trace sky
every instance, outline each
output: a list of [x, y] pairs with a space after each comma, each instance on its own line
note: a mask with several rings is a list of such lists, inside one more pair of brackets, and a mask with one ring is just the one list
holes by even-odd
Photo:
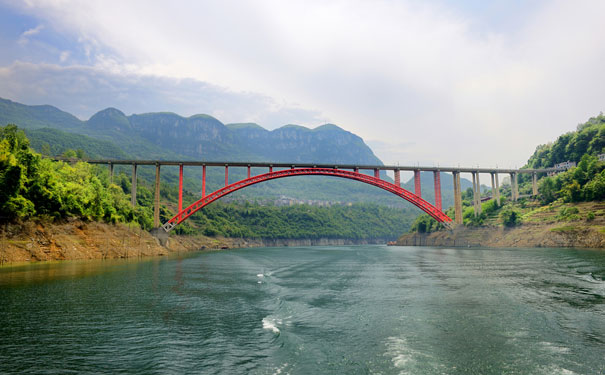
[[605, 110], [605, 1], [509, 0], [479, 1], [362, 0], [150, 1], [0, 0], [0, 97], [27, 104], [50, 104], [84, 119], [105, 108], [114, 106], [127, 114], [168, 111], [188, 116], [200, 113], [210, 114], [225, 123], [255, 122], [268, 129], [295, 123], [312, 128], [331, 122], [362, 137], [385, 164], [499, 167], [522, 167], [538, 145], [547, 143]]

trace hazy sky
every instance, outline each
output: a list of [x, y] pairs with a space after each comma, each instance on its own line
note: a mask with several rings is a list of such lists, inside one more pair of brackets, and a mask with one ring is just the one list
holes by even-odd
[[128, 114], [153, 111], [172, 111], [187, 116], [198, 113], [209, 113], [224, 122], [255, 122], [270, 129], [289, 123], [314, 127], [329, 121], [363, 137], [385, 163], [436, 165], [522, 166], [539, 143], [546, 143], [605, 109], [605, 1], [553, 1], [475, 0], [459, 1], [296, 1], [114, 1], [26, 0], [20, 3], [0, 0], [0, 96], [27, 104], [51, 104], [85, 119], [104, 107], [116, 107]]

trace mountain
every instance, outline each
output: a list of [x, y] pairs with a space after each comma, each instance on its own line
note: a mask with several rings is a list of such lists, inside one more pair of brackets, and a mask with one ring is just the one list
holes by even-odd
[[70, 114], [60, 110], [55, 107], [48, 105], [39, 105], [31, 106], [18, 103], [5, 99], [0, 98], [0, 124], [16, 123], [20, 124], [24, 124], [23, 127], [34, 128], [50, 127], [64, 129], [76, 129], [82, 125], [82, 121]]
[[[82, 149], [92, 158], [230, 161], [314, 162], [321, 163], [383, 165], [360, 137], [333, 124], [326, 124], [312, 129], [299, 125], [289, 124], [274, 130], [268, 130], [255, 123], [242, 123], [224, 124], [214, 117], [202, 114], [186, 117], [167, 112], [136, 114], [128, 116], [117, 108], [108, 108], [98, 112], [85, 122], [52, 106], [29, 106], [0, 98], [0, 125], [14, 123], [25, 129], [33, 147], [39, 151], [46, 150], [57, 156], [67, 149]], [[271, 181], [239, 191], [233, 196], [247, 199], [262, 198], [277, 198], [284, 195], [291, 198], [349, 202], [378, 202], [385, 205], [408, 205], [399, 198], [372, 186], [328, 177], [311, 176]], [[194, 192], [201, 191], [201, 168], [187, 168], [185, 175], [185, 189]], [[208, 168], [208, 192], [224, 185], [224, 168]], [[444, 174], [442, 178], [442, 190], [444, 207], [454, 200], [450, 180]], [[422, 174], [423, 194], [429, 201], [433, 201], [432, 175]], [[162, 171], [162, 182], [175, 185], [178, 177], [177, 168], [165, 167]], [[139, 172], [140, 179], [153, 181], [153, 168], [140, 167]], [[242, 178], [245, 174], [245, 169], [230, 169], [230, 179]], [[121, 167], [116, 169], [116, 173], [123, 171], [128, 174], [129, 168]]]

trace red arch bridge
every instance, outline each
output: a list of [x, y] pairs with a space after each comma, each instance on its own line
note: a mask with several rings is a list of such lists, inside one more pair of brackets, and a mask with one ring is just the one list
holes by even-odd
[[[450, 226], [454, 221], [442, 211], [441, 186], [441, 172], [449, 172], [453, 176], [455, 224], [462, 224], [462, 207], [460, 177], [461, 173], [467, 173], [472, 175], [474, 197], [473, 201], [476, 215], [481, 214], [480, 174], [491, 174], [492, 198], [500, 202], [499, 174], [509, 174], [511, 178], [511, 192], [510, 199], [514, 201], [519, 198], [517, 174], [524, 173], [532, 175], [532, 195], [537, 195], [537, 174], [552, 172], [555, 168], [537, 169], [511, 169], [444, 167], [399, 166], [387, 165], [337, 165], [327, 164], [251, 162], [223, 162], [177, 161], [129, 160], [85, 160], [92, 164], [104, 164], [109, 166], [111, 180], [113, 183], [113, 170], [115, 165], [132, 165], [131, 205], [136, 206], [137, 166], [144, 165], [154, 165], [156, 170], [155, 183], [154, 228], [163, 228], [167, 233], [200, 209], [222, 197], [251, 185], [275, 179], [298, 176], [313, 175], [331, 176], [353, 180], [379, 187], [404, 199], [413, 204], [440, 222]], [[164, 224], [160, 225], [159, 212], [160, 190], [160, 166], [179, 166], [179, 192], [178, 213]], [[202, 167], [202, 195], [200, 199], [183, 209], [183, 166]], [[206, 167], [225, 167], [225, 186], [207, 195], [206, 190]], [[421, 198], [420, 172], [432, 172], [434, 179], [435, 205]], [[414, 193], [401, 188], [400, 171], [412, 171], [414, 175]], [[242, 167], [247, 168], [247, 177], [237, 182], [229, 183], [229, 168]], [[394, 175], [394, 183], [381, 179], [380, 171], [392, 171]], [[268, 168], [268, 173], [251, 176], [251, 170], [253, 168]], [[360, 170], [372, 170], [374, 175], [360, 173]], [[57, 158], [64, 161], [73, 162], [78, 160]]]

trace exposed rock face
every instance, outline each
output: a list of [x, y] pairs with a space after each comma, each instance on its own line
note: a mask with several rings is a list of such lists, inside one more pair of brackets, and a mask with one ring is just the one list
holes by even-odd
[[365, 244], [372, 243], [383, 244], [387, 241], [380, 239], [366, 240], [334, 239], [330, 238], [316, 239], [284, 239], [272, 240], [191, 236], [166, 236], [158, 239], [146, 231], [121, 224], [116, 225], [94, 222], [86, 222], [74, 219], [59, 223], [44, 223], [32, 221], [21, 223], [5, 224], [0, 227], [0, 265], [7, 263], [21, 262], [64, 260], [132, 258], [163, 255], [180, 252], [208, 249], [221, 249], [251, 247], [319, 246]]
[[486, 247], [513, 247], [517, 248], [536, 247], [565, 247], [588, 248], [605, 248], [605, 235], [599, 226], [569, 225], [558, 223], [556, 224], [525, 224], [521, 226], [512, 228], [492, 227], [471, 228], [460, 226], [453, 230], [424, 234], [415, 233], [402, 235], [395, 244], [403, 246], [425, 246]]

